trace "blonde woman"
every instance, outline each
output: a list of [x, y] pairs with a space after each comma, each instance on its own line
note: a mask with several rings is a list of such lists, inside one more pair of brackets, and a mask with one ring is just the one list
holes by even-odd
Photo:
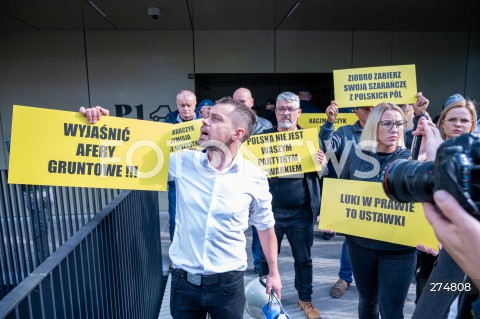
[[[403, 307], [414, 272], [416, 261], [416, 248], [350, 235], [346, 235], [346, 242], [355, 281], [359, 294], [358, 314], [360, 319], [378, 319], [380, 314], [383, 319], [392, 319], [403, 318]], [[357, 150], [350, 153], [340, 178], [376, 182], [381, 182], [384, 169], [393, 161], [400, 158], [407, 160], [411, 152], [404, 147], [404, 131], [406, 123], [403, 112], [396, 104], [382, 103], [375, 107], [368, 117], [361, 136], [360, 143], [361, 153]]]

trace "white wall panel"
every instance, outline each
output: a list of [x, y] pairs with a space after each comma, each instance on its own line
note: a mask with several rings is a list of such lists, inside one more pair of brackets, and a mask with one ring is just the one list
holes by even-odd
[[276, 73], [329, 73], [336, 69], [350, 68], [351, 64], [352, 46], [351, 32], [292, 31], [277, 31], [276, 50]]
[[[175, 102], [176, 94], [183, 89], [194, 90], [194, 79], [188, 79], [188, 74], [193, 72], [192, 42], [191, 31], [131, 31], [127, 32], [97, 31], [87, 33], [87, 45], [91, 101], [92, 105], [102, 105], [113, 109], [115, 104], [126, 104], [133, 107], [142, 104], [144, 111], [144, 118], [149, 120], [149, 114], [162, 104], [168, 104], [174, 111], [176, 108]], [[136, 118], [136, 112], [132, 112], [127, 117]]]
[[[88, 102], [84, 43], [82, 32], [63, 32], [59, 31], [45, 32], [18, 31], [16, 32], [0, 32], [0, 41], [2, 45], [0, 52], [0, 105], [1, 125], [4, 137], [9, 136], [11, 131], [12, 105], [16, 104], [70, 110], [76, 109], [80, 105]], [[0, 149], [0, 168], [6, 168], [5, 151], [3, 145]]]
[[196, 73], [274, 73], [274, 31], [237, 30], [217, 31], [202, 31], [195, 31], [195, 49]]

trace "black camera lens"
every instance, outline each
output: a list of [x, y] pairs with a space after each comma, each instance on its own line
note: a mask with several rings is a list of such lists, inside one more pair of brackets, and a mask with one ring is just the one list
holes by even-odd
[[423, 162], [404, 160], [394, 160], [386, 169], [384, 174], [383, 187], [385, 192], [389, 198], [401, 202], [433, 202], [433, 193], [435, 188], [433, 171], [434, 163], [430, 162], [422, 163]]

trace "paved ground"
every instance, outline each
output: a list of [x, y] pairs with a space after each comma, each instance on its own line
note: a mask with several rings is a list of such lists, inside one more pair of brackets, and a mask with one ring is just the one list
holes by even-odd
[[[329, 296], [329, 288], [336, 282], [339, 264], [339, 257], [344, 236], [337, 236], [328, 241], [322, 240], [322, 232], [315, 232], [314, 244], [312, 250], [314, 272], [313, 275], [313, 291], [312, 299], [315, 306], [319, 309], [322, 319], [344, 319], [357, 318], [358, 293], [354, 284], [350, 288], [342, 298], [336, 299]], [[288, 241], [284, 238], [282, 245], [282, 249], [279, 259], [279, 266], [282, 279], [283, 288], [282, 293], [282, 302], [287, 312], [293, 319], [302, 318], [306, 318], [296, 305], [298, 298], [294, 285], [294, 278], [293, 259]], [[168, 227], [168, 212], [161, 212], [162, 238], [162, 252], [164, 259], [164, 273], [168, 275], [168, 248], [169, 244]], [[414, 303], [415, 295], [415, 285], [412, 284], [406, 301], [404, 311], [406, 319], [410, 318], [415, 307]], [[159, 317], [159, 319], [170, 319], [169, 311], [170, 283], [168, 281]], [[249, 256], [249, 267], [245, 274], [245, 283], [258, 277], [253, 271], [253, 263], [251, 255], [251, 250], [247, 249]], [[249, 229], [246, 234], [248, 240], [247, 247], [250, 247], [251, 239], [251, 233]], [[244, 318], [249, 319], [253, 319], [246, 312]]]

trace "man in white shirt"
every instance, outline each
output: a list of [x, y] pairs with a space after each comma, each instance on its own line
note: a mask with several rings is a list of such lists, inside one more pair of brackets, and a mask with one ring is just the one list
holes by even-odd
[[[270, 270], [267, 277], [266, 294], [273, 290], [280, 297], [282, 287], [277, 262], [277, 242], [274, 230], [274, 221], [267, 178], [263, 172], [241, 156], [238, 151], [241, 145], [252, 133], [255, 120], [255, 113], [242, 103], [229, 98], [225, 98], [218, 101], [211, 111], [210, 118], [204, 119], [201, 129], [200, 145], [208, 151], [204, 152], [188, 150], [170, 155], [169, 180], [175, 180], [177, 188], [177, 209], [175, 235], [169, 253], [173, 264], [170, 309], [173, 319], [192, 318], [204, 318], [208, 312], [213, 319], [234, 318], [242, 319], [245, 301], [243, 274], [247, 267], [246, 240], [244, 233], [250, 223], [256, 226], [265, 256]], [[95, 123], [99, 116], [108, 114], [108, 110], [98, 107], [80, 111], [87, 116], [89, 123]]]

